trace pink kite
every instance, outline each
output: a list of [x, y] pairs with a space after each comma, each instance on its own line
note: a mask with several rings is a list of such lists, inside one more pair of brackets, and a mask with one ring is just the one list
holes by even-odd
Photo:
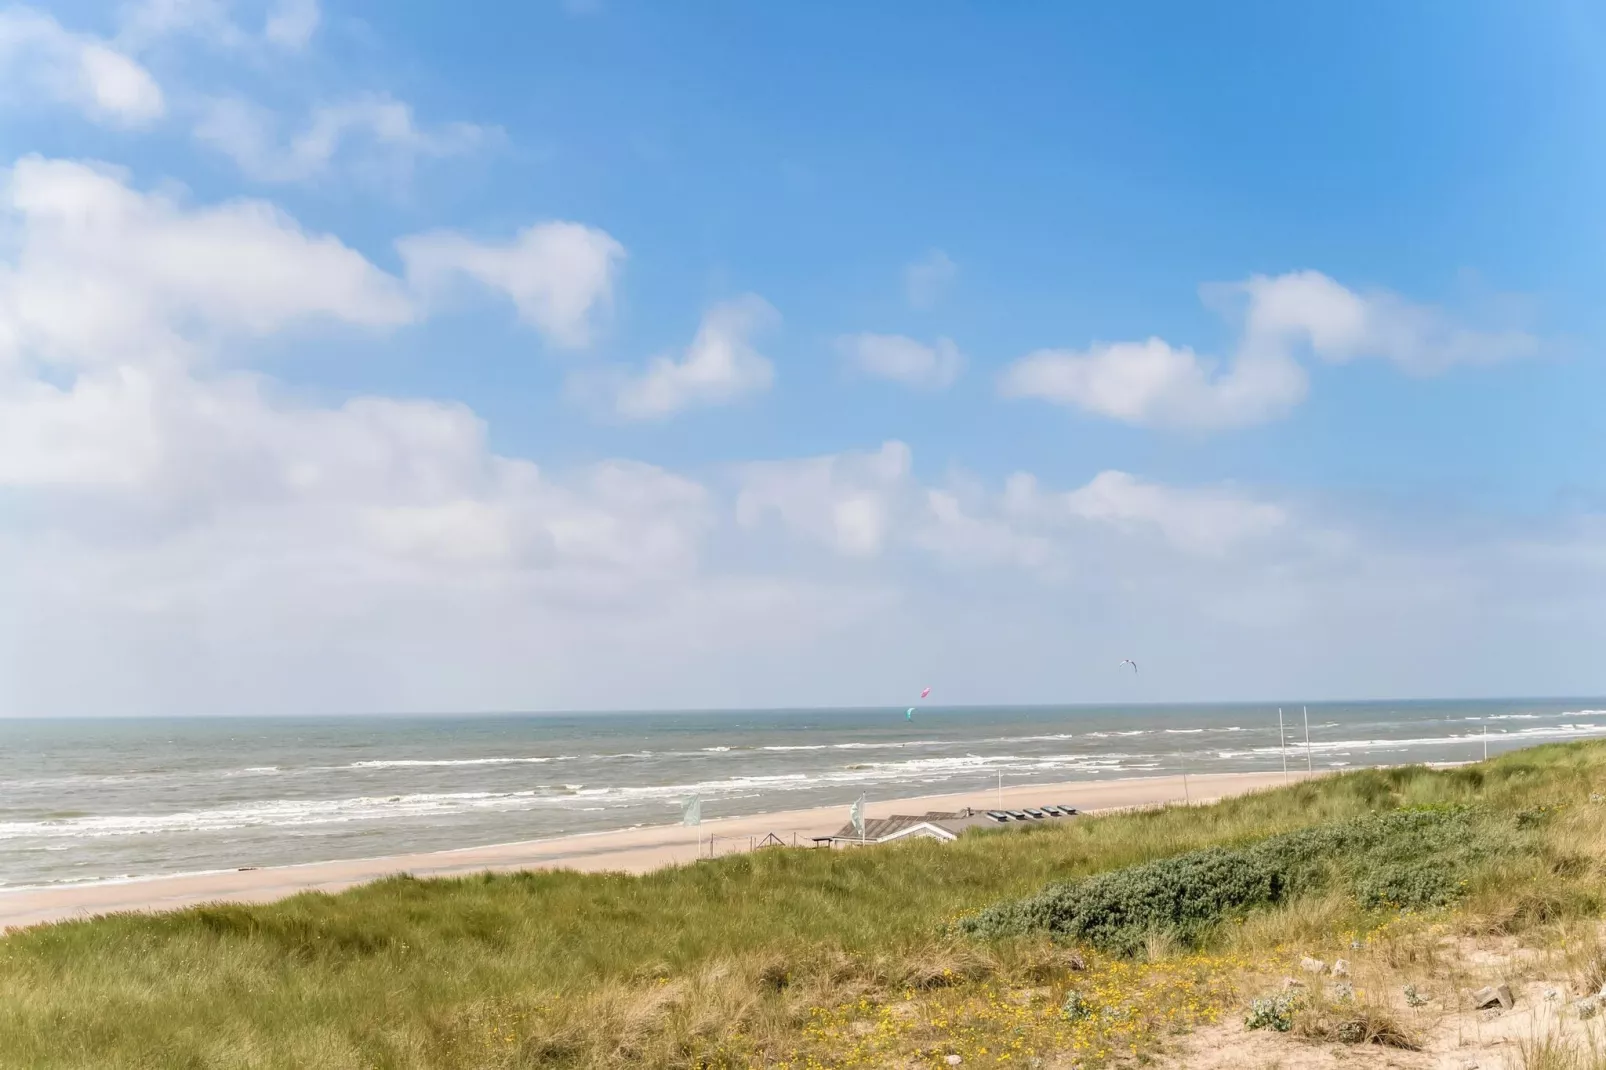
[[928, 686], [922, 690], [920, 697], [923, 699], [927, 698], [930, 694], [931, 688]]

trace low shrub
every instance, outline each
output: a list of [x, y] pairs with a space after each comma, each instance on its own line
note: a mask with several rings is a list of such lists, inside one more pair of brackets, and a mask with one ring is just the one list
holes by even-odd
[[1245, 1027], [1250, 1030], [1269, 1029], [1279, 1032], [1289, 1032], [1293, 1028], [1296, 1005], [1294, 999], [1288, 995], [1281, 994], [1258, 998], [1253, 1000], [1245, 1020]]
[[1062, 1005], [1061, 1012], [1064, 1018], [1073, 1022], [1080, 1021], [1091, 1016], [1093, 1012], [1092, 1005], [1077, 991], [1073, 990], [1068, 992]]
[[1418, 909], [1444, 906], [1459, 897], [1458, 877], [1461, 866], [1447, 866], [1440, 860], [1382, 865], [1355, 882], [1355, 898], [1362, 906], [1369, 909], [1387, 908]]
[[1241, 847], [1212, 847], [1103, 873], [1079, 881], [1051, 886], [1029, 898], [1001, 903], [960, 920], [959, 930], [974, 937], [993, 938], [1043, 932], [1119, 954], [1136, 955], [1160, 933], [1188, 947], [1198, 947], [1216, 926], [1231, 916], [1322, 888], [1338, 876], [1344, 877], [1363, 906], [1422, 907], [1445, 905], [1459, 896], [1471, 867], [1502, 854], [1510, 839], [1510, 826], [1473, 809], [1440, 807], [1396, 811], [1290, 832]]

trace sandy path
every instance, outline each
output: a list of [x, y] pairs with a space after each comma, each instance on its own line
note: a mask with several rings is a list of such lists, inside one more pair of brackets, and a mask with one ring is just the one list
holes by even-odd
[[[834, 833], [847, 822], [848, 807], [840, 806], [705, 821], [700, 827], [659, 826], [443, 851], [151, 878], [117, 883], [0, 892], [0, 930], [112, 912], [168, 910], [213, 901], [264, 902], [306, 891], [334, 892], [399, 872], [425, 878], [491, 871], [556, 868], [637, 873], [689, 861], [709, 852], [710, 837], [717, 854], [746, 849], [749, 843], [772, 833], [788, 843]], [[1052, 804], [1070, 805], [1086, 811], [1181, 802], [1185, 796], [1182, 777], [1170, 776], [1006, 787], [1001, 798], [1005, 808]], [[984, 791], [868, 803], [867, 817], [999, 806], [997, 792]], [[1284, 774], [1255, 772], [1190, 776], [1190, 799], [1199, 802], [1282, 784]]]

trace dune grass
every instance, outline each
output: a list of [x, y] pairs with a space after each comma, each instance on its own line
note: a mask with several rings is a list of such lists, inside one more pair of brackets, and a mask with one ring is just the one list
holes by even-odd
[[[958, 918], [1080, 878], [1213, 847], [1241, 848], [1282, 833], [1409, 807], [1480, 807], [1525, 833], [1520, 857], [1495, 852], [1468, 871], [1459, 918], [1500, 933], [1598, 911], [1606, 832], [1589, 798], [1606, 784], [1606, 743], [1536, 747], [1477, 767], [1359, 771], [1213, 804], [1099, 817], [1035, 829], [847, 851], [776, 848], [632, 877], [550, 872], [425, 881], [397, 877], [334, 896], [309, 894], [267, 905], [212, 906], [156, 916], [125, 915], [41, 927], [0, 938], [0, 1066], [339, 1068], [829, 1065], [929, 1065], [963, 1036], [973, 1054], [1108, 1040], [1067, 1032], [1060, 1004], [1075, 987], [1156, 983], [1154, 1006], [1171, 1010], [1120, 1041], [1125, 1049], [1220, 1013], [1222, 969], [1298, 931], [1363, 925], [1388, 909], [1326, 894], [1245, 910], [1217, 935], [1188, 931], [1197, 953], [1171, 960], [1174, 980], [1128, 978], [1130, 958], [1088, 955], [1036, 935], [982, 941], [959, 932]], [[1178, 941], [1155, 931], [1136, 950], [1136, 959], [1166, 957]]]

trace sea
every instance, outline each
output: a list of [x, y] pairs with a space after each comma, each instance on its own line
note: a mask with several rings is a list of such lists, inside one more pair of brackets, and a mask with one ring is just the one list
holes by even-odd
[[0, 891], [464, 847], [676, 822], [687, 799], [699, 798], [704, 819], [834, 805], [846, 807], [863, 793], [873, 800], [1035, 783], [1216, 772], [1467, 762], [1542, 742], [1606, 736], [1606, 698], [1284, 704], [1251, 704], [976, 708], [859, 709], [509, 715], [0, 720]]

